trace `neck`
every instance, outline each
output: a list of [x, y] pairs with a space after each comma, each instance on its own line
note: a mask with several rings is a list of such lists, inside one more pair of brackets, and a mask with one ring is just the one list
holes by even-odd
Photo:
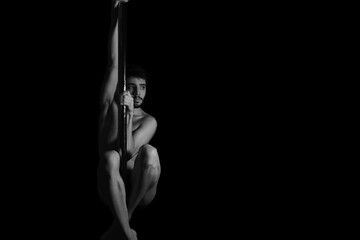
[[141, 115], [143, 114], [143, 110], [139, 107], [140, 108], [135, 108], [133, 114], [134, 116]]

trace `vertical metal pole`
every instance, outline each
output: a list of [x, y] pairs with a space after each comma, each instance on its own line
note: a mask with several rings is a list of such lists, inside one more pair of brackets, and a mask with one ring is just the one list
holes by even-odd
[[[118, 82], [117, 89], [118, 93], [126, 91], [126, 45], [127, 31], [126, 24], [127, 26], [126, 18], [127, 20], [126, 11], [126, 7], [124, 2], [120, 1], [118, 7], [118, 65]], [[120, 163], [120, 173], [125, 182], [125, 175], [126, 163], [128, 158], [126, 148], [127, 150], [127, 121], [126, 106], [119, 105], [120, 107], [118, 113], [119, 124], [118, 133], [118, 137], [119, 145], [121, 149], [122, 153]]]

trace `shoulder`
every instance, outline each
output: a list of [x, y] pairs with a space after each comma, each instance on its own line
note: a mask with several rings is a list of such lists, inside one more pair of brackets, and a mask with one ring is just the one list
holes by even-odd
[[157, 126], [157, 120], [155, 119], [156, 118], [148, 114], [147, 113], [144, 117], [144, 122], [147, 122], [145, 123]]
[[157, 125], [157, 119], [156, 121], [155, 117], [151, 116], [150, 114], [144, 113], [144, 116], [142, 120], [142, 125], [145, 125], [156, 129]]

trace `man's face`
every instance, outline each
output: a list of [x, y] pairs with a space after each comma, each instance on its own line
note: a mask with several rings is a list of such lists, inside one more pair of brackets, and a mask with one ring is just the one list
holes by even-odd
[[131, 77], [127, 79], [127, 89], [130, 93], [132, 96], [134, 100], [134, 108], [139, 108], [143, 102], [144, 99], [146, 94], [146, 80], [140, 78]]

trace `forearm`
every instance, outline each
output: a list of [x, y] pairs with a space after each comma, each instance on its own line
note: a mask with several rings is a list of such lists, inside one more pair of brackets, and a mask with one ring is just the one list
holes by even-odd
[[113, 29], [112, 38], [111, 36], [110, 54], [112, 65], [116, 66], [117, 68], [118, 64], [118, 23], [117, 19], [115, 19], [113, 20], [117, 22], [116, 23]]
[[135, 150], [134, 148], [135, 144], [134, 143], [134, 139], [132, 133], [133, 123], [132, 125], [133, 119], [133, 115], [131, 114], [129, 114], [127, 118], [127, 150], [128, 154], [129, 152], [130, 158], [135, 154]]
[[110, 34], [110, 39], [109, 58], [109, 62], [107, 70], [102, 88], [101, 98], [101, 102], [102, 104], [106, 104], [111, 103], [113, 99], [115, 94], [118, 81], [118, 42], [117, 37], [118, 39], [117, 28], [117, 20], [114, 16], [113, 19], [114, 23], [112, 30]]

